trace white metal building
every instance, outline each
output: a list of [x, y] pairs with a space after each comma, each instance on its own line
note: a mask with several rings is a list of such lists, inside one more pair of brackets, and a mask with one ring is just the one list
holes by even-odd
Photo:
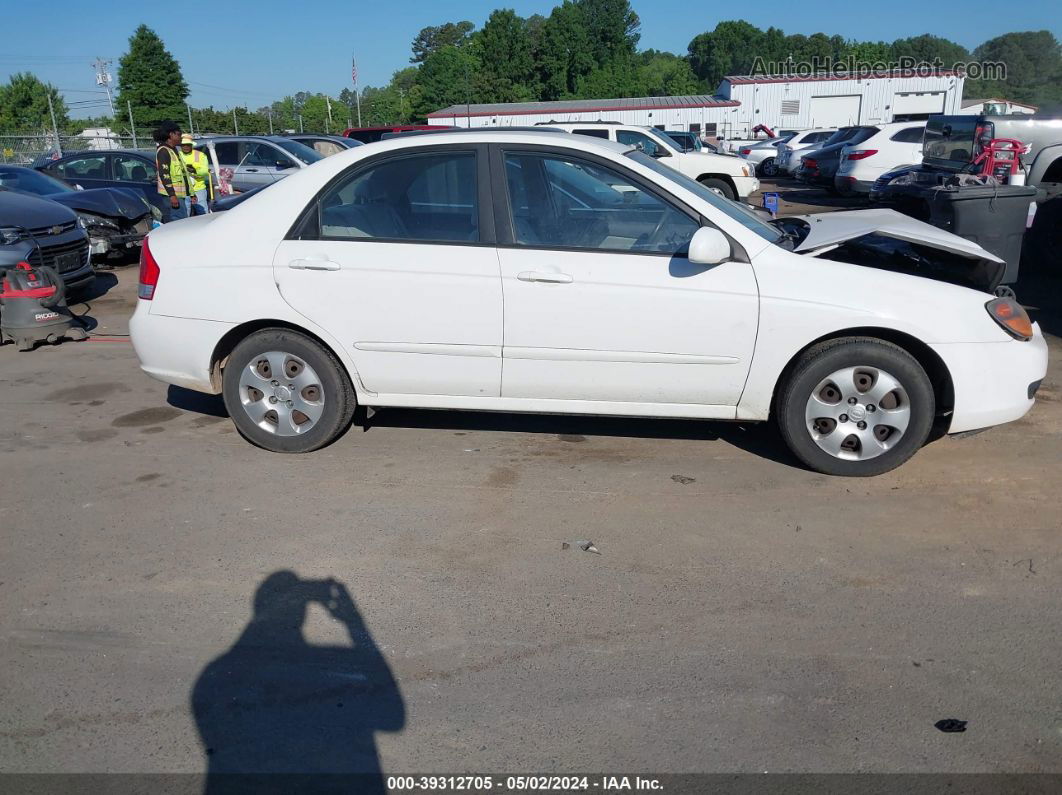
[[705, 95], [541, 102], [456, 105], [428, 114], [428, 124], [464, 126], [525, 126], [551, 122], [606, 121], [702, 132], [710, 136], [722, 135], [729, 139], [749, 137], [752, 128], [760, 124], [784, 129], [884, 123], [897, 119], [922, 118], [934, 113], [956, 113], [960, 110], [964, 77], [949, 70], [926, 76], [911, 72], [893, 72], [860, 77], [818, 76], [811, 77], [729, 76], [723, 79], [716, 96]]
[[740, 103], [730, 111], [731, 137], [745, 137], [756, 125], [763, 124], [773, 128], [792, 128], [833, 127], [854, 124], [880, 124], [900, 120], [924, 118], [931, 114], [956, 113], [960, 110], [964, 76], [953, 71], [941, 71], [929, 76], [908, 71], [875, 74], [871, 76], [818, 76], [810, 77], [730, 76], [723, 79], [718, 92], [722, 97]]
[[683, 96], [541, 102], [456, 105], [428, 114], [428, 124], [469, 127], [494, 126], [528, 126], [548, 122], [611, 121], [640, 126], [657, 126], [663, 129], [705, 130], [707, 126], [709, 136], [716, 130], [712, 125], [724, 120], [723, 112], [736, 106], [737, 102], [710, 95], [689, 95]]

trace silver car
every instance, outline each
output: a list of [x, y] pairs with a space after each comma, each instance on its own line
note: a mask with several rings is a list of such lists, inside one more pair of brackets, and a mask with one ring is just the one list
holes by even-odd
[[218, 136], [201, 139], [195, 147], [207, 154], [216, 173], [219, 168], [233, 169], [232, 186], [239, 191], [247, 191], [270, 184], [283, 178], [322, 159], [322, 155], [312, 148], [286, 137], [278, 136]]

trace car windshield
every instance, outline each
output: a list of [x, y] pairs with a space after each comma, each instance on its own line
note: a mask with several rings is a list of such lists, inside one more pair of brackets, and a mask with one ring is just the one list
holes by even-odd
[[46, 195], [74, 191], [75, 189], [60, 181], [44, 174], [30, 169], [0, 168], [0, 187], [37, 195]]
[[837, 129], [829, 138], [821, 142], [821, 148], [845, 141], [849, 140], [858, 130], [860, 128], [852, 127]]
[[667, 150], [674, 151], [681, 151], [675, 141], [655, 128], [646, 128], [645, 131], [649, 136], [659, 141]]
[[694, 180], [638, 150], [631, 150], [626, 156], [689, 191], [761, 237], [773, 243], [778, 243], [785, 237], [777, 228], [764, 221], [754, 212], [738, 202], [729, 200]]
[[319, 153], [312, 148], [296, 141], [289, 140], [275, 141], [275, 143], [292, 155], [304, 163], [309, 164], [322, 160], [324, 156]]

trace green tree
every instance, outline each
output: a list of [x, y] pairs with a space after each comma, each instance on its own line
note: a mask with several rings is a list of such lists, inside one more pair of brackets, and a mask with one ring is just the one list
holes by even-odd
[[671, 53], [649, 50], [639, 54], [636, 96], [673, 96], [699, 93], [701, 87], [687, 60]]
[[537, 98], [539, 91], [536, 87], [531, 38], [528, 34], [527, 21], [520, 17], [511, 9], [495, 10], [477, 35], [481, 66], [483, 71], [482, 82], [485, 93], [495, 102], [509, 102], [526, 101]]
[[764, 31], [742, 20], [719, 22], [714, 30], [700, 34], [691, 41], [688, 47], [690, 65], [696, 76], [703, 81], [708, 90], [714, 91], [724, 76], [748, 74], [757, 55], [767, 61], [774, 60], [773, 55], [765, 49], [766, 37]]
[[923, 34], [918, 36], [895, 40], [891, 46], [891, 59], [896, 60], [903, 58], [912, 58], [918, 64], [932, 64], [936, 61], [940, 62], [944, 68], [950, 68], [958, 63], [970, 60], [970, 53], [962, 46], [950, 40], [929, 34]]
[[471, 21], [462, 21], [455, 23], [448, 22], [440, 26], [432, 26], [423, 28], [413, 40], [411, 63], [422, 63], [431, 55], [446, 47], [457, 47], [466, 43], [475, 27]]
[[429, 55], [420, 67], [417, 78], [417, 84], [420, 90], [413, 101], [413, 111], [416, 116], [422, 117], [431, 112], [451, 105], [477, 102], [480, 98], [477, 81], [481, 72], [480, 63], [471, 46], [447, 46]]
[[131, 104], [135, 126], [153, 126], [167, 119], [179, 120], [186, 117], [186, 101], [189, 91], [177, 61], [166, 49], [160, 37], [145, 25], [141, 24], [129, 40], [129, 51], [119, 60], [117, 107], [123, 110]]
[[68, 122], [67, 108], [56, 87], [48, 83], [43, 82], [30, 72], [12, 74], [7, 84], [0, 87], [0, 130], [7, 132], [34, 131], [51, 129], [52, 123], [48, 102], [50, 96], [57, 125], [63, 128]]
[[1036, 104], [1051, 104], [1062, 100], [1062, 53], [1059, 43], [1048, 30], [1008, 33], [985, 42], [975, 50], [974, 57], [976, 61], [1002, 63], [1006, 66], [1006, 79], [967, 81], [966, 94], [983, 97], [998, 96], [1008, 99]]
[[585, 18], [579, 6], [571, 0], [564, 0], [562, 5], [555, 7], [549, 17], [541, 24], [537, 66], [537, 79], [541, 87], [541, 98], [545, 100], [556, 100], [576, 97], [579, 80], [590, 74], [594, 67], [589, 30], [585, 23]]

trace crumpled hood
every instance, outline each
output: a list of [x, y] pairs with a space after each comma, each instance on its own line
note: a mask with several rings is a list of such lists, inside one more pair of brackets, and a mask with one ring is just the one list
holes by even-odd
[[111, 218], [135, 220], [151, 212], [138, 190], [124, 188], [99, 188], [79, 191], [65, 192], [48, 195], [47, 198], [75, 210]]
[[942, 263], [939, 271], [920, 273], [931, 278], [942, 278], [951, 269], [956, 281], [990, 292], [1001, 282], [1006, 268], [1006, 263], [974, 242], [889, 209], [868, 209], [797, 216], [787, 216], [787, 220], [797, 219], [807, 224], [807, 233], [795, 248], [796, 252], [809, 254], [862, 239], [871, 244], [874, 238], [888, 238], [910, 244], [924, 255], [936, 251], [959, 258], [956, 265]]

